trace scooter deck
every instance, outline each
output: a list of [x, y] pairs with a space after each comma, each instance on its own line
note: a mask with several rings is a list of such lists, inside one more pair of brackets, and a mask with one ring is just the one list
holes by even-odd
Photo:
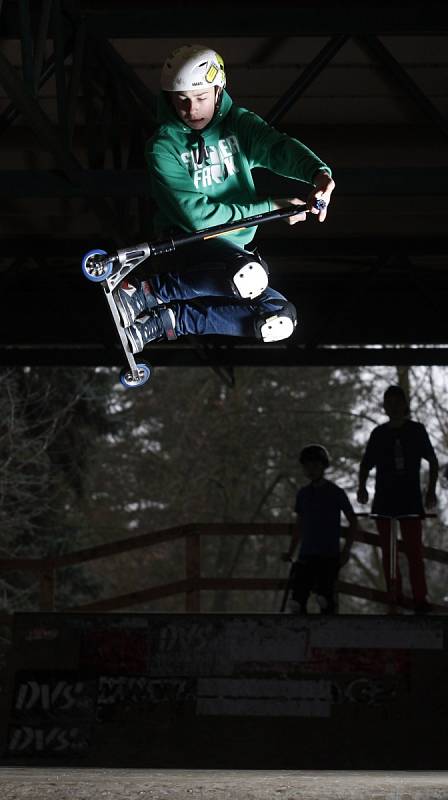
[[139, 375], [139, 370], [127, 336], [115, 301], [114, 290], [111, 286], [117, 285], [115, 281], [112, 281], [113, 275], [101, 284], [108, 304], [112, 315], [119, 338], [126, 358], [129, 366], [130, 374], [130, 380], [138, 381]]

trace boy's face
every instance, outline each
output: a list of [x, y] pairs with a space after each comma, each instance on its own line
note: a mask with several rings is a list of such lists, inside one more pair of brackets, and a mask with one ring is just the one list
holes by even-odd
[[305, 476], [311, 481], [318, 481], [324, 476], [325, 468], [324, 464], [319, 460], [311, 460], [305, 462], [302, 466]]
[[206, 127], [213, 117], [215, 110], [215, 86], [210, 88], [197, 90], [171, 93], [172, 103], [179, 118], [187, 125], [194, 130], [200, 130]]
[[397, 394], [391, 394], [385, 398], [383, 404], [386, 415], [393, 419], [401, 417], [406, 416], [407, 412], [407, 402], [401, 395]]

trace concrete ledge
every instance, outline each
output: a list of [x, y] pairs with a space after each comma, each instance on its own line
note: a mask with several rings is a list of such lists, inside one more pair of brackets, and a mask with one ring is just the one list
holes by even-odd
[[347, 770], [446, 769], [445, 727], [448, 708], [446, 628], [448, 617], [380, 616], [299, 617], [279, 614], [38, 614], [16, 616], [8, 684], [8, 713], [3, 725], [3, 764], [202, 769], [338, 769]]
[[187, 797], [217, 800], [270, 800], [274, 797], [289, 799], [293, 797], [302, 800], [372, 800], [445, 800], [448, 795], [448, 772], [383, 772], [323, 771], [315, 772], [280, 771], [150, 770], [130, 770], [3, 768], [2, 773], [2, 799], [7, 800], [23, 800], [30, 797], [30, 791], [41, 800], [59, 800], [106, 796], [110, 800], [139, 800], [143, 797], [153, 800], [183, 800]]

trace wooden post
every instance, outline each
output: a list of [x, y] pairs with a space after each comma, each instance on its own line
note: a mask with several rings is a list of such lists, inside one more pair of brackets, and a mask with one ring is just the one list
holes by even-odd
[[54, 611], [54, 591], [55, 587], [54, 582], [54, 570], [46, 566], [44, 571], [40, 573], [39, 598], [39, 611]]
[[185, 609], [187, 613], [199, 613], [201, 609], [200, 606], [200, 593], [199, 584], [201, 576], [201, 547], [200, 534], [196, 533], [186, 536], [185, 543], [186, 571], [186, 579], [192, 582], [192, 588], [186, 592], [185, 603]]

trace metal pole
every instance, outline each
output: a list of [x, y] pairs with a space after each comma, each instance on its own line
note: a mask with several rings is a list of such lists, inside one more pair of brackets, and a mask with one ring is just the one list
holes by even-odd
[[44, 572], [40, 574], [39, 591], [39, 611], [54, 611], [55, 579], [54, 572], [52, 569], [46, 568]]
[[389, 569], [390, 575], [389, 574], [390, 582], [389, 590], [390, 604], [390, 609], [392, 613], [395, 613], [397, 609], [397, 561], [398, 551], [397, 547], [398, 533], [398, 520], [395, 516], [390, 519], [390, 565]]
[[201, 541], [199, 532], [191, 535], [187, 535], [185, 540], [186, 576], [187, 580], [191, 582], [191, 588], [187, 590], [185, 598], [186, 613], [199, 613], [201, 609], [200, 596], [201, 562]]
[[25, 85], [32, 96], [35, 92], [34, 75], [33, 48], [33, 43], [30, 12], [29, 0], [19, 0], [20, 24], [21, 53], [22, 55], [22, 71]]

